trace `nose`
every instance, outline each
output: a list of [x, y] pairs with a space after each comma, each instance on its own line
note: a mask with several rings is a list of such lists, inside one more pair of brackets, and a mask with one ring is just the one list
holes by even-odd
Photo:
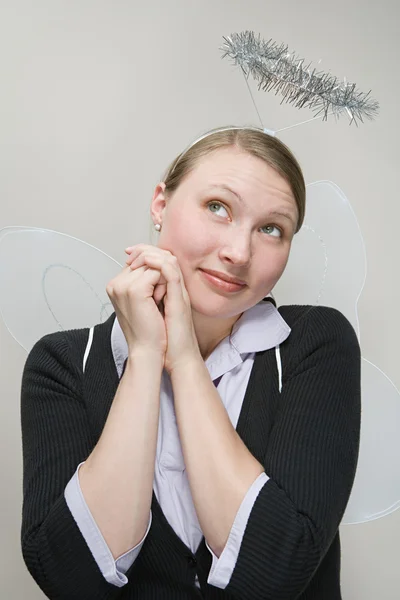
[[237, 233], [233, 236], [222, 245], [220, 252], [220, 258], [222, 261], [229, 262], [234, 265], [239, 266], [247, 266], [250, 260], [252, 253], [250, 235]]

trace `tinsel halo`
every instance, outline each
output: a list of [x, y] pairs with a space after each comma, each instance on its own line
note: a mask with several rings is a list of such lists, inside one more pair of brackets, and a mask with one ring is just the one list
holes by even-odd
[[346, 112], [350, 118], [350, 123], [359, 121], [363, 122], [363, 118], [373, 119], [378, 113], [379, 105], [377, 101], [370, 97], [370, 91], [366, 93], [359, 91], [354, 83], [349, 83], [345, 79], [341, 80], [329, 73], [323, 72], [311, 67], [311, 63], [304, 65], [305, 61], [289, 51], [287, 45], [277, 43], [271, 40], [266, 41], [249, 30], [224, 37], [224, 43], [221, 49], [224, 53], [222, 58], [229, 56], [235, 64], [240, 66], [247, 78], [250, 74], [258, 84], [258, 90], [272, 91], [283, 95], [281, 102], [291, 103], [298, 108], [308, 107], [314, 112], [315, 117], [322, 116], [325, 121], [330, 113], [337, 117]]

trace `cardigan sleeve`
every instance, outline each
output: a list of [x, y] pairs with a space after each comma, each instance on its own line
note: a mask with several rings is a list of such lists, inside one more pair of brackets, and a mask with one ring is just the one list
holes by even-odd
[[212, 558], [212, 563], [208, 577], [207, 583], [224, 590], [229, 581], [235, 566], [249, 515], [254, 504], [255, 500], [261, 489], [268, 481], [268, 476], [263, 472], [257, 478], [250, 487], [240, 506], [231, 529], [228, 539], [221, 555], [218, 558], [205, 540], [205, 544], [211, 554]]
[[31, 575], [48, 598], [56, 600], [115, 600], [121, 596], [121, 589], [105, 580], [67, 505], [63, 491], [79, 464], [86, 459], [94, 447], [82, 394], [82, 376], [79, 365], [72, 363], [66, 333], [60, 332], [46, 336], [37, 342], [29, 354], [23, 371], [21, 397], [21, 416], [23, 459], [23, 498], [21, 539], [23, 559]]
[[360, 350], [357, 338], [351, 325], [339, 311], [325, 307], [312, 307], [292, 327], [292, 333], [281, 346], [282, 368], [283, 372], [282, 387], [274, 422], [267, 439], [264, 467], [270, 478], [260, 491], [249, 517], [234, 571], [225, 590], [244, 600], [295, 600], [308, 585], [336, 535], [349, 498], [355, 475], [358, 457], [361, 415], [360, 380]]
[[141, 541], [135, 546], [115, 559], [94, 518], [85, 500], [79, 481], [79, 469], [84, 462], [81, 462], [78, 467], [72, 478], [68, 483], [65, 489], [64, 493], [67, 504], [90, 550], [106, 580], [116, 586], [121, 587], [125, 585], [128, 581], [125, 574], [131, 565], [133, 564], [140, 552], [151, 526], [152, 518], [151, 510], [147, 529]]

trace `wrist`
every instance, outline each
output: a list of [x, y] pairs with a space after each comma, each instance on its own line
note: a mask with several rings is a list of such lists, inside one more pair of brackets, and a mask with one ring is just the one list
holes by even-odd
[[164, 365], [165, 355], [162, 351], [150, 348], [136, 348], [133, 350], [128, 350], [128, 361], [127, 366], [131, 364], [135, 364], [142, 363], [146, 364], [151, 363], [158, 364], [162, 366]]
[[195, 370], [199, 368], [205, 368], [205, 363], [199, 351], [189, 355], [188, 355], [176, 362], [167, 369], [171, 378], [181, 373]]

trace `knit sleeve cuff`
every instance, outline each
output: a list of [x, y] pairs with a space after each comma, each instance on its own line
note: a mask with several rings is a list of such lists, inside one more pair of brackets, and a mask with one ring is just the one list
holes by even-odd
[[91, 513], [84, 498], [79, 481], [79, 469], [83, 463], [82, 461], [78, 466], [73, 476], [66, 486], [64, 494], [66, 502], [71, 513], [94, 558], [106, 581], [118, 587], [124, 586], [128, 581], [125, 574], [136, 559], [139, 553], [151, 526], [152, 519], [152, 515], [150, 511], [149, 523], [145, 534], [141, 542], [115, 560], [104, 538]]
[[225, 589], [229, 582], [236, 563], [246, 526], [255, 501], [260, 491], [270, 478], [263, 472], [258, 477], [249, 489], [241, 504], [230, 532], [229, 537], [224, 549], [219, 558], [214, 553], [206, 542], [206, 545], [212, 556], [212, 563], [208, 578], [208, 583], [221, 589]]

